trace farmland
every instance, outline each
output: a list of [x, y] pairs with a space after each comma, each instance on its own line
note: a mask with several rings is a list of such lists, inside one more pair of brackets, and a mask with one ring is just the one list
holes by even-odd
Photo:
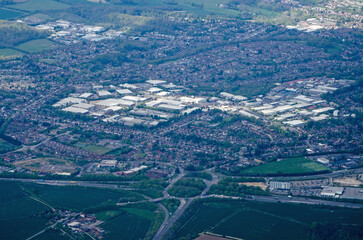
[[49, 209], [30, 198], [25, 194], [20, 189], [17, 184], [8, 182], [0, 182], [0, 229], [1, 235], [3, 239], [22, 239], [28, 237], [44, 228], [47, 224], [48, 220], [44, 218], [35, 216], [35, 215], [47, 210]]
[[79, 210], [95, 206], [100, 205], [109, 201], [113, 202], [124, 201], [131, 201], [140, 200], [143, 198], [133, 193], [117, 190], [118, 191], [77, 187], [61, 187], [42, 185], [26, 184], [26, 188], [36, 195], [39, 198], [45, 201], [51, 205], [55, 207], [68, 209]]
[[150, 226], [151, 222], [149, 219], [130, 213], [126, 213], [119, 216], [101, 225], [106, 231], [104, 238], [106, 240], [127, 239], [131, 240], [136, 239], [141, 239], [144, 237]]
[[290, 158], [286, 159], [261, 165], [243, 170], [241, 174], [252, 175], [270, 175], [299, 174], [312, 173], [316, 172], [329, 171], [328, 168], [318, 163], [312, 161], [306, 158]]
[[11, 5], [11, 7], [19, 10], [30, 11], [37, 11], [54, 10], [65, 9], [69, 7], [69, 5], [55, 1], [51, 0], [30, 0], [24, 3], [21, 3], [13, 5]]
[[49, 50], [55, 47], [56, 44], [46, 39], [39, 39], [35, 40], [32, 40], [21, 44], [15, 47], [18, 49], [25, 52], [31, 53], [40, 52], [45, 50]]
[[0, 20], [2, 20], [14, 18], [24, 15], [24, 12], [8, 9], [4, 8], [0, 8]]
[[332, 209], [324, 207], [314, 207], [301, 205], [272, 203], [242, 202], [207, 202], [203, 203], [195, 203], [193, 214], [177, 234], [178, 238], [189, 236], [195, 236], [199, 233], [208, 231], [216, 234], [229, 236], [246, 239], [306, 239], [312, 222], [325, 222], [337, 224], [345, 224], [349, 225], [356, 224], [361, 224], [360, 220], [363, 213], [361, 210], [338, 209]]
[[8, 58], [15, 57], [23, 55], [22, 53], [16, 50], [8, 48], [2, 48], [4, 49], [0, 49], [0, 58]]
[[49, 230], [36, 237], [35, 240], [50, 240], [48, 239], [57, 240], [68, 240], [69, 238], [63, 235], [60, 231], [53, 230]]

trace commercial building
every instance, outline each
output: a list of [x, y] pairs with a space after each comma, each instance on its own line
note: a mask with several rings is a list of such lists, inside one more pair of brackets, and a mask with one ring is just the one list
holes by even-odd
[[291, 183], [287, 182], [271, 181], [270, 180], [269, 185], [270, 189], [288, 190], [291, 188]]
[[344, 191], [344, 187], [336, 187], [326, 186], [321, 187], [323, 188], [321, 192], [321, 196], [328, 197], [332, 197], [339, 198], [341, 194], [342, 195]]

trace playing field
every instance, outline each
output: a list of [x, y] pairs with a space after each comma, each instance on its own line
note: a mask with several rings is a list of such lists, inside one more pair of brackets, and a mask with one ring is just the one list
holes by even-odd
[[26, 11], [31, 11], [29, 12], [35, 11], [50, 10], [54, 10], [65, 9], [69, 7], [69, 5], [51, 0], [30, 0], [26, 2], [13, 5], [10, 5], [11, 8], [13, 8]]
[[303, 157], [299, 158], [294, 158], [284, 159], [279, 161], [268, 163], [254, 167], [243, 170], [242, 173], [248, 175], [263, 175], [296, 174], [311, 173], [331, 170], [321, 164], [320, 164]]
[[101, 146], [90, 144], [79, 142], [74, 145], [76, 147], [78, 147], [88, 151], [96, 153], [101, 155], [106, 153], [112, 150], [113, 149], [111, 149]]
[[274, 203], [244, 202], [211, 202], [197, 205], [193, 214], [177, 234], [177, 239], [187, 236], [197, 236], [198, 233], [205, 232], [210, 232], [221, 235], [230, 236], [247, 240], [282, 239], [298, 239], [305, 240], [310, 229], [312, 222], [321, 222], [341, 224], [361, 224], [361, 219], [363, 216], [363, 210], [342, 209], [344, 208], [333, 209], [326, 207], [288, 204]]
[[49, 50], [55, 47], [56, 47], [57, 44], [53, 42], [46, 39], [39, 39], [35, 40], [32, 40], [21, 44], [15, 47], [18, 49], [25, 52], [32, 53], [40, 52], [45, 50]]

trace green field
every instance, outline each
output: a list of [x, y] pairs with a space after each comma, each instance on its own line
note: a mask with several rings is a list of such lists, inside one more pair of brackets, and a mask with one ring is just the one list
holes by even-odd
[[113, 219], [102, 224], [101, 227], [107, 232], [104, 236], [104, 240], [117, 240], [121, 239], [136, 240], [143, 239], [149, 228], [151, 224], [151, 220], [130, 213], [126, 213], [119, 216]]
[[102, 221], [106, 221], [111, 219], [121, 214], [122, 213], [124, 212], [120, 210], [108, 210], [110, 211], [105, 211], [97, 212], [95, 215], [96, 218]]
[[55, 1], [51, 0], [30, 0], [24, 3], [21, 3], [13, 5], [10, 5], [11, 8], [13, 8], [26, 11], [37, 11], [56, 10], [65, 9], [69, 7], [69, 5]]
[[59, 231], [53, 230], [49, 230], [38, 236], [33, 239], [36, 240], [65, 240], [69, 240], [70, 238], [66, 236], [65, 236]]
[[340, 209], [333, 209], [326, 207], [288, 204], [274, 203], [244, 202], [210, 202], [208, 203], [198, 203], [193, 206], [192, 216], [187, 216], [189, 220], [183, 225], [177, 233], [176, 239], [187, 236], [192, 237], [202, 232], [210, 232], [222, 235], [230, 236], [247, 240], [251, 239], [255, 240], [274, 239], [297, 239], [306, 240], [313, 221], [318, 222], [353, 225], [354, 224], [362, 224], [363, 211], [359, 210], [339, 208]]
[[53, 48], [57, 45], [53, 42], [46, 39], [39, 39], [35, 40], [32, 40], [21, 44], [16, 46], [15, 48], [25, 52], [32, 53], [40, 52], [45, 50], [49, 50]]
[[24, 15], [24, 12], [22, 12], [14, 10], [4, 8], [0, 8], [0, 20], [15, 18], [20, 16]]
[[[225, 3], [225, 0], [192, 0], [186, 1], [180, 0], [176, 0], [177, 4], [176, 6], [181, 8], [186, 11], [191, 13], [203, 15], [212, 14], [218, 14], [228, 16], [228, 15], [232, 16], [236, 16], [241, 12], [234, 10], [230, 9], [220, 8], [219, 5]], [[151, 0], [146, 3], [141, 3], [145, 6], [155, 6], [166, 5], [163, 0]]]
[[23, 55], [24, 54], [20, 52], [13, 49], [7, 48], [4, 48], [0, 49], [0, 58], [5, 57], [15, 57]]
[[79, 142], [73, 145], [76, 147], [78, 147], [91, 152], [102, 155], [103, 154], [105, 154], [112, 150], [113, 149], [111, 149], [101, 146], [90, 144]]
[[0, 49], [0, 59], [10, 59], [20, 57], [24, 55], [23, 53], [13, 49], [7, 48], [2, 48], [4, 49]]
[[50, 209], [25, 195], [16, 183], [0, 181], [0, 227], [1, 239], [24, 239], [32, 235], [45, 228], [48, 221], [47, 219], [35, 216], [35, 215]]
[[241, 170], [242, 174], [251, 175], [269, 175], [290, 174], [298, 174], [311, 173], [325, 171], [329, 171], [330, 169], [320, 164], [303, 157], [298, 158], [291, 158], [269, 163], [246, 169], [242, 171]]
[[45, 185], [35, 184], [26, 184], [25, 186], [39, 198], [43, 200], [52, 206], [60, 208], [79, 210], [96, 206], [100, 205], [109, 201], [115, 202], [122, 201], [134, 201], [141, 200], [142, 197], [133, 193], [121, 190], [117, 191], [108, 190], [91, 188], [75, 187], [62, 187]]

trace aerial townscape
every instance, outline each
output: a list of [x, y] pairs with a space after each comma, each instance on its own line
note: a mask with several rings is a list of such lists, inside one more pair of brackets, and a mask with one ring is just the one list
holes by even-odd
[[237, 240], [295, 239], [300, 240], [363, 240], [363, 2], [356, 0], [4, 0], [0, 0], [0, 239], [15, 240]]

